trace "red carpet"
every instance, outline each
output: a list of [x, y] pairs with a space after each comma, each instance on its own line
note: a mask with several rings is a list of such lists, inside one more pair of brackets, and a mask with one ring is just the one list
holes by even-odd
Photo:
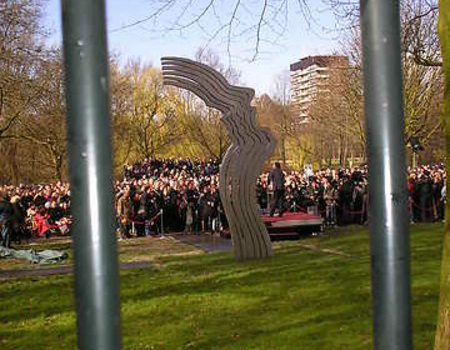
[[[292, 212], [285, 212], [281, 218], [277, 214], [271, 218], [269, 215], [262, 215], [262, 219], [268, 230], [270, 236], [273, 238], [280, 236], [288, 236], [293, 237], [311, 234], [321, 232], [323, 228], [323, 220], [320, 216], [312, 215], [301, 212], [290, 213]], [[230, 232], [226, 230], [221, 233], [226, 237], [230, 237]]]
[[293, 226], [314, 225], [321, 225], [323, 220], [320, 216], [312, 215], [302, 212], [285, 212], [281, 218], [277, 215], [271, 217], [268, 215], [263, 215], [262, 219], [266, 226], [281, 227]]

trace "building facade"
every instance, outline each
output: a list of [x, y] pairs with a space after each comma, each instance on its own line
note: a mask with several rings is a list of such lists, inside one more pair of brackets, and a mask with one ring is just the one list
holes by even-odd
[[317, 95], [329, 91], [328, 86], [330, 76], [334, 70], [341, 69], [348, 67], [348, 57], [339, 55], [323, 55], [319, 56], [310, 56], [303, 58], [296, 62], [290, 65], [291, 97], [291, 112], [294, 120], [300, 123], [307, 122], [309, 110], [313, 102], [317, 99]]

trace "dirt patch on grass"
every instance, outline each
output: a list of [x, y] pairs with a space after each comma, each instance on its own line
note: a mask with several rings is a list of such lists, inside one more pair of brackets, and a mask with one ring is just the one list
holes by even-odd
[[[121, 263], [154, 263], [155, 257], [190, 254], [200, 254], [202, 251], [191, 245], [182, 243], [171, 236], [148, 236], [146, 237], [132, 238], [125, 240], [118, 241], [118, 249], [119, 259]], [[72, 262], [72, 239], [69, 237], [53, 237], [49, 239], [32, 239], [28, 241], [24, 241], [21, 245], [13, 245], [16, 250], [27, 250], [32, 249], [38, 251], [49, 249], [54, 250], [58, 250], [67, 253], [70, 258], [56, 265], [33, 265], [27, 260], [9, 259], [11, 258], [0, 259], [0, 272], [7, 271], [24, 270], [57, 269], [61, 267], [70, 269]]]

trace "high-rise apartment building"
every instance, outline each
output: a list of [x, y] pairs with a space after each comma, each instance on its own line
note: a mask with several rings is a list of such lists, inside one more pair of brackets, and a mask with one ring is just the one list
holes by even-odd
[[328, 86], [330, 76], [334, 70], [343, 68], [348, 66], [348, 59], [346, 56], [334, 55], [321, 56], [310, 56], [303, 58], [296, 62], [290, 65], [291, 95], [291, 100], [292, 116], [300, 122], [307, 121], [309, 109], [319, 93], [325, 93], [329, 90]]

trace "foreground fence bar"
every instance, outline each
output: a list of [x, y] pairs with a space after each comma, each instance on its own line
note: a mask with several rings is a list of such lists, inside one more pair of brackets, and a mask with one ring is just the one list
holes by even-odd
[[370, 197], [370, 234], [372, 281], [374, 346], [375, 350], [412, 350], [410, 292], [409, 221], [407, 205], [406, 168], [404, 137], [404, 127], [401, 60], [400, 55], [400, 33], [399, 4], [398, 0], [360, 0], [362, 22], [366, 131], [368, 146]]
[[120, 315], [117, 250], [114, 232], [112, 181], [112, 171], [109, 102], [109, 74], [105, 24], [105, 8], [103, 0], [64, 0], [62, 3], [67, 106], [68, 112], [68, 129], [69, 157], [72, 210], [74, 218], [74, 264], [78, 338], [78, 349], [112, 350], [121, 349]]

